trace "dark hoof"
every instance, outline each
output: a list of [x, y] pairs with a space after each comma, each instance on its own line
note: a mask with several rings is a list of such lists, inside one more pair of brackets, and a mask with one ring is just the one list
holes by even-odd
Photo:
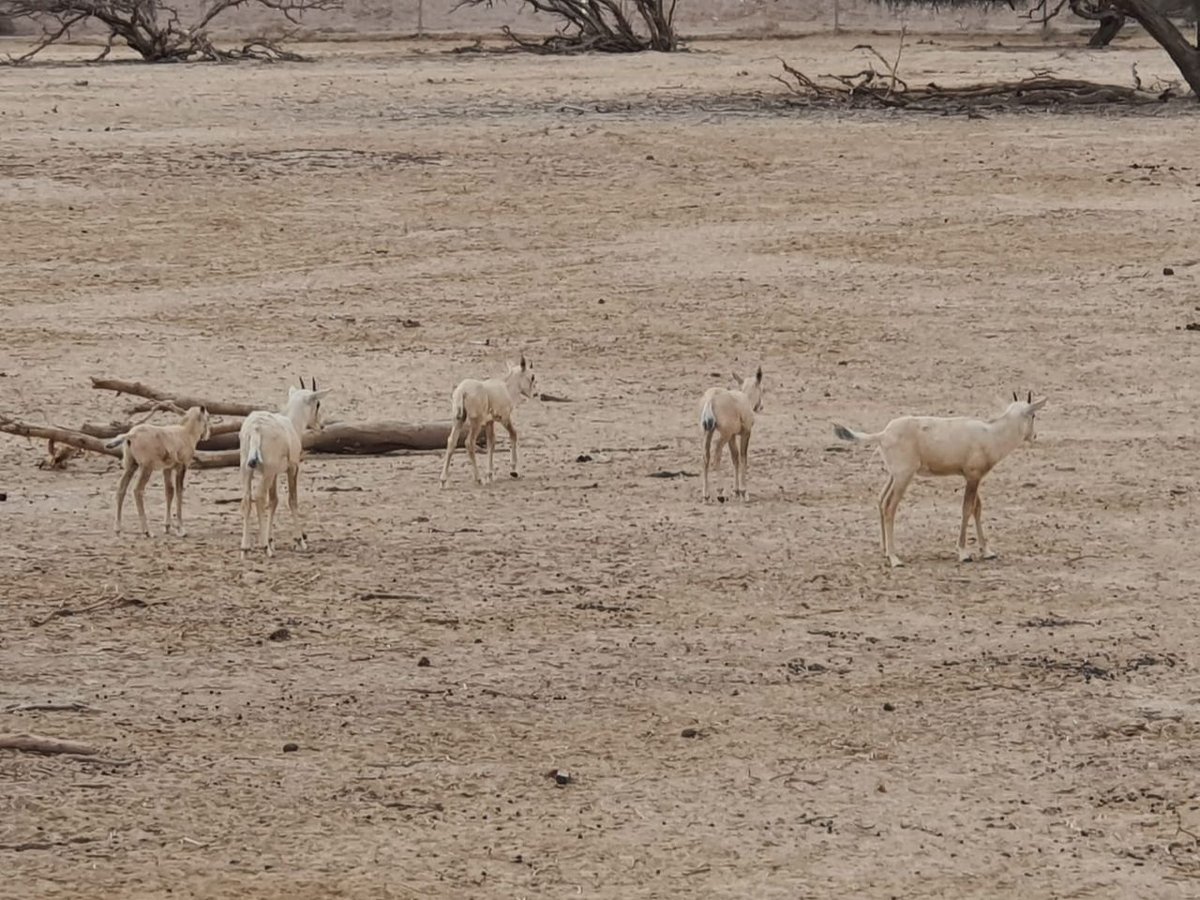
[[514, 471], [512, 471], [511, 473], [510, 471], [510, 475], [513, 479], [517, 479], [520, 477], [518, 472]]

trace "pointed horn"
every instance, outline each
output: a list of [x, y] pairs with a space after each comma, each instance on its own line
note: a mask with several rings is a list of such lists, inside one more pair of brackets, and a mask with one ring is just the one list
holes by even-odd
[[1030, 390], [1027, 395], [1027, 402], [1031, 404], [1032, 404], [1032, 393]]
[[1019, 400], [1016, 390], [1012, 392], [1012, 397], [1014, 402]]
[[317, 383], [314, 375], [313, 377], [310, 378], [311, 384], [311, 389], [316, 392], [317, 389]]

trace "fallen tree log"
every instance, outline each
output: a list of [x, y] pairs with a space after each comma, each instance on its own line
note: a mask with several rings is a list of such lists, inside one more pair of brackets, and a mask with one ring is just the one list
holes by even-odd
[[0, 432], [31, 438], [39, 438], [89, 451], [119, 458], [122, 452], [116, 449], [110, 450], [104, 446], [104, 440], [75, 430], [52, 426], [30, 425], [0, 414]]
[[88, 756], [97, 754], [97, 750], [91, 746], [80, 742], [66, 740], [29, 734], [6, 734], [0, 736], [0, 750], [7, 749], [42, 754], [63, 754]]
[[[379, 455], [398, 451], [415, 452], [441, 451], [445, 449], [451, 429], [450, 422], [426, 423], [411, 423], [383, 420], [356, 423], [350, 422], [327, 423], [321, 431], [304, 433], [301, 444], [307, 452], [317, 454], [362, 455]], [[239, 446], [239, 435], [235, 433], [215, 434], [197, 446], [206, 451], [238, 450]], [[486, 437], [481, 432], [477, 445], [485, 446]], [[465, 447], [465, 436], [460, 438], [458, 448]]]
[[[445, 448], [451, 429], [451, 422], [416, 424], [394, 421], [369, 421], [361, 423], [338, 423], [328, 425], [320, 431], [304, 433], [301, 444], [308, 453], [338, 455], [381, 455], [398, 451], [413, 452], [441, 451]], [[121, 458], [122, 450], [106, 448], [104, 439], [80, 431], [49, 425], [32, 425], [0, 414], [0, 431], [28, 438], [39, 438], [116, 458]], [[193, 465], [198, 468], [237, 467], [240, 463], [237, 434], [229, 432], [215, 436], [200, 444]], [[482, 446], [487, 438], [481, 433], [477, 442]], [[460, 436], [458, 447], [465, 446], [465, 436]]]
[[[157, 389], [139, 382], [132, 382], [119, 379], [91, 377], [92, 387], [98, 390], [111, 390], [118, 394], [125, 394], [145, 398], [153, 401], [173, 403], [185, 410], [192, 406], [206, 407], [210, 414], [223, 415], [245, 416], [254, 411], [262, 409], [272, 409], [276, 407], [265, 405], [222, 401], [201, 398], [185, 394], [179, 394]], [[144, 411], [150, 407], [144, 405], [134, 411]]]
[[[238, 446], [237, 435], [241, 428], [242, 418], [238, 417], [232, 420], [219, 422], [211, 427], [211, 438], [207, 441], [203, 441], [198, 445], [200, 449], [225, 449]], [[118, 435], [126, 433], [138, 423], [134, 422], [118, 422], [114, 421], [107, 424], [85, 423], [79, 427], [79, 431], [84, 434], [103, 439], [110, 439]], [[211, 446], [213, 439], [233, 435], [233, 442]]]

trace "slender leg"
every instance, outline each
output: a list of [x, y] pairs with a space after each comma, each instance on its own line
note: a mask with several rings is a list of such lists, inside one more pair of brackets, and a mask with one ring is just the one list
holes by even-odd
[[489, 421], [485, 427], [485, 432], [488, 456], [488, 469], [487, 480], [489, 484], [494, 481], [494, 463], [493, 459], [495, 439], [495, 425], [494, 421]]
[[741, 497], [741, 468], [739, 444], [737, 436], [735, 436], [728, 441], [729, 451], [734, 479], [734, 489], [733, 493], [734, 497]]
[[289, 509], [296, 523], [298, 536], [296, 540], [297, 547], [302, 550], [307, 550], [307, 536], [305, 532], [303, 520], [298, 501], [298, 476], [299, 468], [297, 464], [288, 467], [287, 473]]
[[175, 487], [174, 480], [174, 469], [170, 468], [163, 469], [163, 480], [166, 503], [166, 510], [165, 533], [168, 537], [171, 533], [172, 523], [172, 508], [174, 504]]
[[710, 480], [709, 480], [711, 449], [713, 435], [713, 431], [706, 431], [704, 439], [703, 458], [703, 477], [702, 500], [706, 502], [710, 499]]
[[176, 493], [177, 515], [177, 535], [181, 537], [187, 536], [184, 528], [182, 515], [184, 483], [187, 469], [186, 466], [179, 466], [176, 470]]
[[463, 423], [456, 421], [453, 425], [448, 439], [447, 448], [440, 480], [441, 487], [445, 488], [451, 459], [462, 433]]
[[127, 489], [136, 471], [137, 465], [131, 454], [126, 453], [123, 460], [124, 470], [118, 486], [116, 498], [116, 522], [115, 531], [119, 535], [121, 527], [123, 505]]
[[243, 494], [241, 504], [243, 531], [240, 549], [244, 558], [252, 547], [250, 527], [252, 508], [255, 504], [253, 494], [253, 470], [244, 465], [241, 470]]
[[973, 559], [966, 545], [968, 523], [974, 513], [977, 497], [978, 481], [967, 481], [963, 499], [960, 533], [957, 544], [958, 557], [960, 562], [968, 562]]
[[512, 478], [519, 478], [518, 451], [518, 434], [511, 420], [507, 420], [503, 423], [510, 437], [511, 459], [511, 467], [510, 474]]
[[269, 501], [267, 521], [268, 549], [269, 555], [273, 555], [274, 545], [274, 531], [278, 505], [278, 478], [271, 480], [269, 496]]
[[914, 473], [905, 472], [893, 475], [894, 481], [884, 512], [884, 523], [885, 553], [888, 557], [889, 563], [893, 568], [903, 566], [902, 562], [894, 551], [894, 538], [893, 540], [895, 514]]
[[147, 466], [141, 468], [138, 479], [134, 486], [135, 501], [139, 517], [141, 532], [144, 536], [149, 537], [150, 533], [145, 513], [144, 493], [148, 482], [153, 473], [152, 469]]
[[[718, 433], [716, 441], [716, 445], [713, 453], [712, 470], [719, 473], [721, 462], [722, 454], [726, 443], [726, 439]], [[723, 499], [719, 488], [718, 493], [718, 499]]]
[[882, 544], [885, 555], [887, 555], [887, 542], [886, 511], [894, 485], [894, 480], [889, 473], [888, 480], [881, 492], [878, 503], [879, 508], [882, 540]]
[[740, 445], [741, 477], [741, 494], [743, 501], [748, 501], [748, 488], [747, 484], [748, 462], [748, 446], [750, 439], [750, 432], [743, 432], [740, 439], [741, 443]]
[[474, 482], [477, 486], [482, 484], [477, 463], [476, 445], [482, 425], [471, 419], [467, 426], [466, 449], [473, 472]]
[[269, 480], [274, 481], [274, 475], [269, 479], [265, 475], [260, 481], [256, 502], [259, 538], [258, 543], [259, 547], [265, 550], [268, 556], [272, 556], [272, 549], [269, 542], [269, 535], [267, 517], [267, 510], [268, 498], [270, 491]]
[[982, 522], [982, 504], [980, 494], [977, 488], [974, 511], [975, 525], [977, 537], [980, 549], [980, 558], [986, 560], [994, 559], [998, 556], [994, 551], [990, 549], [984, 528]]

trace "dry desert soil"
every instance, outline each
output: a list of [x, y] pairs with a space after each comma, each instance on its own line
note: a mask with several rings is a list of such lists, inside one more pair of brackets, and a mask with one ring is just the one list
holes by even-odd
[[[311, 549], [294, 551], [286, 508], [276, 557], [240, 560], [236, 470], [189, 475], [187, 538], [163, 538], [159, 480], [147, 492], [154, 538], [112, 534], [117, 461], [93, 455], [42, 471], [43, 445], [4, 435], [0, 452], [0, 730], [87, 741], [107, 762], [0, 750], [0, 896], [17, 898], [638, 897], [1195, 897], [1200, 888], [1197, 502], [1198, 303], [1196, 116], [1183, 104], [1142, 112], [907, 115], [781, 109], [778, 56], [817, 73], [861, 68], [860, 34], [782, 42], [700, 42], [689, 54], [561, 59], [445, 53], [446, 43], [313, 45], [302, 65], [67, 65], [93, 51], [63, 47], [43, 64], [0, 73], [0, 412], [63, 425], [123, 418], [131, 400], [90, 390], [91, 374], [276, 405], [299, 373], [332, 387], [330, 418], [445, 419], [453, 384], [528, 353], [543, 389], [573, 401], [520, 406], [523, 477], [474, 488], [461, 455], [439, 491], [437, 454], [306, 458], [300, 480]], [[954, 554], [962, 483], [918, 481], [900, 508], [896, 536], [907, 567], [889, 571], [878, 547], [879, 458], [833, 439], [831, 421], [876, 430], [898, 413], [994, 415], [1015, 389], [1049, 397], [1034, 444], [1011, 455], [984, 483], [985, 513], [1000, 559], [959, 565]], [[1164, 54], [1137, 40], [1100, 53], [1069, 43], [1000, 47], [981, 37], [909, 39], [903, 67], [912, 81], [1018, 76], [1035, 68], [1123, 83], [1171, 76]], [[700, 503], [698, 395], [761, 362], [768, 391], [750, 449], [750, 503]]]

